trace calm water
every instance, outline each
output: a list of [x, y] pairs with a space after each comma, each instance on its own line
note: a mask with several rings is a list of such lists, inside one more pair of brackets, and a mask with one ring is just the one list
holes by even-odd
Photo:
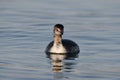
[[[0, 0], [0, 80], [120, 80], [120, 0]], [[81, 51], [78, 58], [74, 60], [66, 60], [62, 62], [53, 62], [47, 58], [44, 52], [46, 46], [52, 39], [52, 34], [53, 36], [52, 30], [55, 23], [62, 23], [65, 27], [65, 33], [63, 37], [64, 38], [70, 39], [76, 42], [80, 47]], [[60, 71], [54, 71], [54, 65], [60, 65], [62, 66]]]

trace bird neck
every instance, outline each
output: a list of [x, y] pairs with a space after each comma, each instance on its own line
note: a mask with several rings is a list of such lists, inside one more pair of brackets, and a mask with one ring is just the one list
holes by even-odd
[[62, 35], [54, 35], [54, 44], [58, 46], [61, 44], [62, 44]]

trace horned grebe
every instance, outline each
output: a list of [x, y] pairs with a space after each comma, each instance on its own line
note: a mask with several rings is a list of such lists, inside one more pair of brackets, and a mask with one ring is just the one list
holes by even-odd
[[48, 45], [45, 51], [49, 56], [50, 54], [48, 53], [61, 54], [67, 54], [65, 55], [73, 57], [78, 56], [75, 54], [78, 54], [80, 50], [79, 51], [79, 46], [74, 42], [71, 40], [66, 39], [62, 39], [62, 36], [64, 32], [64, 26], [61, 24], [56, 24], [54, 27], [54, 31], [53, 29], [54, 35], [54, 40], [48, 44]]

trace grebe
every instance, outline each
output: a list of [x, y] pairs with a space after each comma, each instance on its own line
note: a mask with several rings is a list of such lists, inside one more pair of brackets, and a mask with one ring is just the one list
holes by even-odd
[[45, 51], [49, 56], [51, 54], [49, 53], [60, 54], [65, 54], [70, 57], [70, 56], [73, 57], [77, 56], [77, 54], [78, 54], [80, 50], [79, 51], [79, 46], [74, 42], [71, 40], [66, 39], [62, 39], [62, 36], [64, 32], [64, 26], [61, 24], [56, 24], [54, 27], [54, 31], [53, 29], [54, 35], [54, 40], [48, 44], [48, 45]]

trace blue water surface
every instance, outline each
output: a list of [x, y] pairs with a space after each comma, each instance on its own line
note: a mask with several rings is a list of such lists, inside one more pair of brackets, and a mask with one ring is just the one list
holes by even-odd
[[[120, 80], [120, 0], [0, 0], [0, 80]], [[46, 58], [44, 51], [49, 42], [53, 40], [53, 26], [57, 23], [62, 23], [65, 27], [65, 32], [63, 38], [70, 39], [76, 42], [80, 47], [79, 59], [71, 60], [66, 60], [62, 63], [59, 64], [63, 66], [62, 71], [58, 72], [52, 71], [54, 63], [50, 59]]]

